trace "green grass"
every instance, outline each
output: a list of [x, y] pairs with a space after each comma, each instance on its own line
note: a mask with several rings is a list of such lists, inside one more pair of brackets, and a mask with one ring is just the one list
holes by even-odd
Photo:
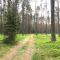
[[[16, 35], [16, 40], [19, 41], [27, 37], [29, 34], [23, 34], [25, 35], [19, 34]], [[3, 40], [5, 36], [2, 34], [0, 34], [0, 41], [2, 41]]]
[[[0, 33], [0, 42], [1, 40], [0, 45], [0, 58], [4, 56], [13, 46], [11, 45], [7, 45], [2, 43], [3, 39], [4, 39], [4, 35], [1, 35]], [[17, 34], [16, 37], [16, 41], [20, 41], [25, 40], [23, 39], [29, 36], [30, 35], [26, 34], [22, 35], [23, 34]]]
[[23, 34], [25, 35], [19, 34], [16, 35], [16, 40], [19, 41], [20, 41], [27, 37], [28, 36], [30, 35], [28, 34]]
[[54, 42], [51, 42], [51, 35], [49, 34], [45, 35], [45, 34], [40, 35], [42, 34], [37, 34], [39, 35], [35, 35], [35, 43], [36, 49], [33, 55], [32, 60], [60, 60], [60, 37], [57, 36], [59, 35], [56, 35], [57, 40], [54, 44]]
[[4, 38], [4, 35], [2, 34], [0, 34], [0, 40], [1, 42]]
[[0, 44], [0, 58], [2, 58], [10, 49], [11, 48], [14, 46], [4, 44]]

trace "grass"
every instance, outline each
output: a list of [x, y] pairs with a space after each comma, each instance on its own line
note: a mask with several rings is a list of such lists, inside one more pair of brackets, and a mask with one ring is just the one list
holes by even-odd
[[[19, 34], [16, 35], [16, 40], [19, 41], [27, 37], [29, 35], [27, 34], [23, 34], [25, 35]], [[0, 41], [2, 41], [3, 40], [5, 36], [2, 34], [0, 34]]]
[[59, 35], [56, 35], [57, 40], [54, 44], [54, 42], [51, 42], [50, 38], [51, 40], [51, 35], [49, 34], [45, 35], [45, 34], [40, 35], [42, 34], [39, 34], [35, 35], [35, 43], [36, 49], [33, 55], [32, 60], [60, 60], [60, 37], [57, 36]]
[[0, 40], [1, 42], [4, 38], [4, 35], [2, 34], [0, 34]]
[[13, 47], [5, 44], [0, 44], [0, 58], [2, 58], [10, 49], [11, 48]]
[[19, 34], [16, 35], [16, 40], [19, 41], [21, 41], [29, 35], [30, 34], [23, 34], [25, 35]]
[[[1, 35], [0, 33], [0, 58], [2, 58], [13, 46], [11, 45], [7, 45], [2, 43], [3, 39], [4, 39], [4, 35]], [[16, 36], [16, 40], [19, 41], [25, 40], [23, 39], [25, 38], [29, 35], [25, 34], [24, 35], [20, 34], [17, 34]]]

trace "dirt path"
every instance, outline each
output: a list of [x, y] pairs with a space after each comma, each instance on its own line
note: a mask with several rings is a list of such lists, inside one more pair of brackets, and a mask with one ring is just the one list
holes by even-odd
[[34, 46], [34, 39], [32, 35], [30, 39], [29, 38], [28, 46], [24, 54], [24, 55], [21, 60], [31, 60], [33, 54]]
[[10, 60], [17, 54], [18, 50], [19, 49], [23, 47], [28, 41], [30, 37], [27, 38], [19, 43], [18, 45], [12, 48], [11, 49], [8, 53], [7, 51], [7, 54], [2, 58], [0, 60]]

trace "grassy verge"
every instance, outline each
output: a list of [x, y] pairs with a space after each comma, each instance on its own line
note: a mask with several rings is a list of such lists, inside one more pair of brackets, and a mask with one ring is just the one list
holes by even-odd
[[39, 35], [35, 35], [35, 43], [36, 49], [33, 55], [32, 60], [60, 60], [60, 37], [57, 36], [59, 35], [56, 35], [57, 41], [55, 43], [51, 42], [50, 38], [51, 40], [51, 38], [50, 34], [45, 35], [45, 34], [40, 35], [42, 34], [37, 34]]
[[23, 34], [17, 34], [16, 37], [16, 41], [22, 41], [24, 39], [30, 35], [28, 34], [21, 35]]
[[[4, 56], [7, 52], [8, 51], [14, 46], [11, 45], [7, 45], [2, 43], [3, 39], [4, 39], [4, 35], [0, 35], [0, 58]], [[29, 35], [25, 34], [27, 35], [17, 34], [16, 36], [16, 40], [19, 41], [25, 40], [23, 39], [25, 38]]]

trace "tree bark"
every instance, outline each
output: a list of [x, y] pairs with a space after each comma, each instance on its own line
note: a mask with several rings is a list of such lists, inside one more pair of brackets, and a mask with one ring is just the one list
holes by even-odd
[[56, 41], [55, 30], [55, 26], [54, 15], [54, 8], [55, 0], [51, 0], [51, 41], [54, 41], [52, 42]]

